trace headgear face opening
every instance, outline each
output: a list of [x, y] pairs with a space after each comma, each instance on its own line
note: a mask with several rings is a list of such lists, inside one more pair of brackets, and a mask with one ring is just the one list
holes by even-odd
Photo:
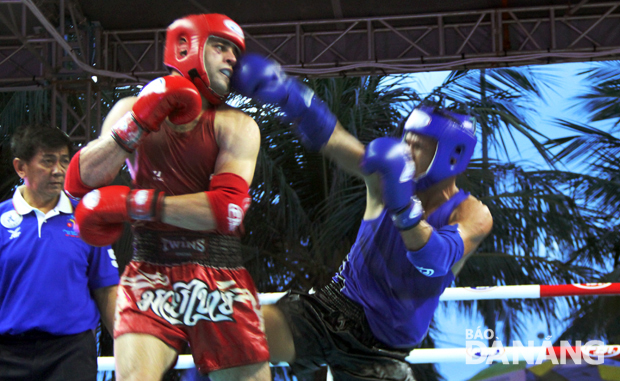
[[232, 42], [241, 52], [245, 52], [245, 43], [243, 31], [231, 18], [221, 14], [202, 14], [187, 16], [174, 21], [167, 29], [164, 57], [164, 65], [176, 70], [186, 78], [192, 81], [202, 95], [213, 105], [218, 105], [224, 102], [228, 94], [218, 94], [212, 89], [208, 75], [205, 68], [204, 55], [204, 48], [209, 37], [214, 36]]
[[444, 179], [464, 172], [471, 159], [477, 142], [476, 133], [476, 120], [471, 116], [445, 111], [437, 112], [433, 107], [420, 107], [413, 110], [404, 125], [403, 137], [409, 132], [434, 138], [437, 142], [436, 152], [427, 170], [421, 174], [416, 174], [417, 190], [424, 190]]

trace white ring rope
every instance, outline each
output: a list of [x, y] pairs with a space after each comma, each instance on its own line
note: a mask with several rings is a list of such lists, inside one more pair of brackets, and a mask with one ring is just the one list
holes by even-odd
[[[440, 297], [440, 301], [455, 301], [474, 300], [497, 299], [509, 299], [513, 298], [524, 299], [565, 296], [606, 295], [616, 295], [620, 294], [620, 283], [587, 283], [583, 284], [551, 285], [529, 285], [507, 286], [485, 287], [455, 287], [447, 288]], [[276, 293], [260, 294], [259, 297], [261, 304], [273, 304], [285, 294], [285, 292]]]
[[[583, 358], [594, 358], [599, 357], [620, 359], [620, 345], [604, 345], [600, 346], [556, 347], [532, 347], [528, 346], [506, 347], [480, 347], [460, 348], [414, 349], [405, 360], [413, 364], [430, 363], [463, 362], [472, 361], [479, 363], [489, 360], [501, 360], [505, 357], [510, 361], [517, 360], [535, 360], [540, 356], [554, 356], [557, 360], [563, 355], [567, 357], [574, 354]], [[447, 288], [441, 296], [439, 301], [480, 300], [490, 299], [533, 298], [571, 296], [620, 295], [620, 283], [587, 283], [585, 284], [502, 286], [492, 287], [457, 287]], [[98, 371], [114, 371], [114, 358], [109, 356], [98, 357]], [[179, 355], [175, 369], [187, 369], [195, 367], [191, 355]], [[283, 296], [285, 292], [258, 295], [261, 304], [273, 304]], [[286, 362], [272, 365], [273, 366], [287, 366]]]
[[[495, 347], [484, 347], [480, 341], [468, 348], [454, 348], [414, 349], [405, 360], [412, 364], [439, 363], [472, 363], [479, 364], [492, 361], [506, 361], [510, 362], [525, 361], [532, 363], [544, 360], [555, 360], [580, 358], [587, 360], [598, 360], [603, 358], [620, 360], [620, 345], [551, 346], [545, 347], [522, 346], [508, 347], [499, 346]], [[114, 371], [114, 357], [98, 357], [98, 371]], [[189, 369], [195, 367], [191, 355], [179, 355], [175, 369]], [[275, 367], [289, 365], [286, 363], [271, 364]]]
[[595, 359], [598, 357], [620, 359], [620, 345], [600, 345], [566, 346], [525, 346], [505, 347], [501, 346], [493, 347], [483, 347], [479, 341], [477, 345], [466, 348], [414, 349], [406, 359], [410, 364], [458, 362], [465, 363], [482, 363], [488, 360], [492, 361], [496, 360], [500, 360], [504, 357], [511, 362], [515, 360], [520, 361], [527, 361], [533, 363], [539, 358], [554, 358], [558, 359], [565, 358], [572, 358]]

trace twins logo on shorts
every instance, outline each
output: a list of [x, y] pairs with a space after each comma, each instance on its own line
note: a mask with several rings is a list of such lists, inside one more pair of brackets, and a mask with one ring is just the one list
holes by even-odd
[[188, 283], [180, 282], [173, 283], [173, 290], [161, 289], [148, 290], [142, 293], [141, 300], [137, 302], [138, 308], [143, 311], [150, 309], [158, 316], [175, 325], [195, 326], [200, 320], [204, 320], [213, 322], [234, 321], [234, 302], [250, 303], [255, 310], [259, 309], [256, 299], [249, 290], [236, 287], [236, 282], [232, 280], [224, 282], [217, 282], [217, 289], [211, 291], [206, 284], [200, 280], [195, 279]]

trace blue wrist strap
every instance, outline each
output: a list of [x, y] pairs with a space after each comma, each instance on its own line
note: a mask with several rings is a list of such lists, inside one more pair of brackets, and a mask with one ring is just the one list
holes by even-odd
[[396, 213], [391, 214], [392, 220], [397, 229], [401, 230], [408, 230], [418, 225], [422, 218], [424, 211], [421, 203], [417, 196], [412, 196], [410, 204], [402, 210]]
[[298, 125], [298, 130], [301, 136], [302, 143], [309, 151], [318, 152], [329, 140], [335, 128], [337, 120], [335, 116], [330, 112], [325, 104], [317, 98], [313, 97], [312, 104], [307, 113], [303, 116]]
[[318, 98], [310, 88], [291, 79], [289, 83], [289, 96], [285, 105], [281, 107], [288, 120], [295, 120], [297, 123], [297, 131], [305, 148], [310, 151], [317, 152], [327, 143], [333, 132], [337, 122], [337, 118], [331, 112], [322, 100]]

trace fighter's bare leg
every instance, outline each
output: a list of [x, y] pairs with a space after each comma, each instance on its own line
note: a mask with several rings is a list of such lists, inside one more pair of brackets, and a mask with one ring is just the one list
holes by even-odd
[[116, 369], [116, 379], [120, 381], [161, 380], [165, 372], [171, 367], [178, 355], [176, 351], [159, 339], [153, 336], [145, 334], [128, 333], [122, 335], [115, 339], [114, 346]]
[[254, 364], [220, 370], [209, 373], [210, 380], [215, 381], [228, 381], [232, 380], [247, 381], [271, 381], [271, 375], [270, 368], [268, 362], [263, 362]]
[[283, 362], [292, 362], [295, 358], [295, 348], [291, 330], [281, 310], [275, 305], [264, 305], [261, 307], [265, 323], [265, 329], [270, 355], [270, 361], [274, 363]]
[[[265, 323], [265, 330], [270, 352], [270, 361], [275, 363], [280, 362], [289, 362], [293, 360], [295, 356], [295, 350], [291, 331], [281, 311], [274, 305], [265, 305], [261, 307]], [[262, 381], [271, 380], [271, 374], [268, 362], [261, 363], [215, 371], [209, 374], [209, 378], [214, 381], [238, 380], [247, 381]]]

